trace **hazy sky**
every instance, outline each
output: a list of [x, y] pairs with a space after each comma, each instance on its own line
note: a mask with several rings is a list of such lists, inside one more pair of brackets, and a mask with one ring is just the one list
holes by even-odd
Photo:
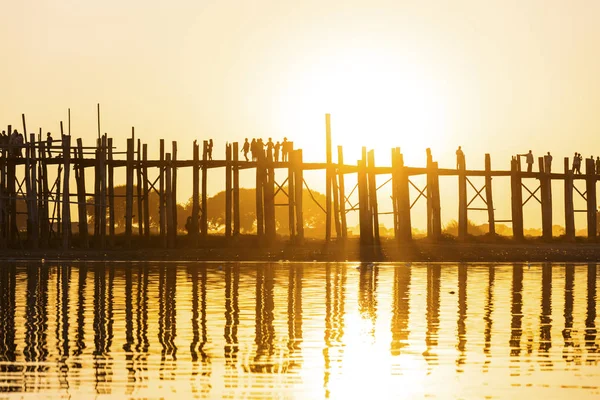
[[456, 145], [463, 145], [469, 167], [483, 168], [483, 153], [491, 152], [493, 168], [508, 168], [510, 155], [532, 149], [535, 156], [550, 150], [555, 156], [555, 169], [562, 169], [561, 157], [580, 150], [585, 156], [600, 155], [600, 23], [600, 2], [596, 1], [393, 1], [176, 1], [106, 0], [102, 2], [53, 0], [6, 1], [2, 2], [0, 100], [0, 124], [20, 124], [21, 113], [26, 113], [29, 130], [58, 131], [59, 121], [66, 120], [69, 106], [72, 113], [72, 134], [91, 144], [96, 134], [96, 102], [102, 106], [102, 128], [123, 147], [133, 125], [152, 153], [158, 149], [158, 139], [179, 140], [180, 157], [191, 157], [191, 147], [184, 143], [215, 137], [215, 155], [224, 151], [224, 142], [256, 136], [291, 139], [305, 149], [305, 159], [324, 160], [324, 113], [331, 112], [334, 145], [343, 144], [347, 150], [347, 162], [354, 163], [360, 145], [373, 147], [387, 165], [390, 146], [401, 146], [410, 165], [424, 164], [424, 148], [429, 146], [442, 166], [453, 166]]

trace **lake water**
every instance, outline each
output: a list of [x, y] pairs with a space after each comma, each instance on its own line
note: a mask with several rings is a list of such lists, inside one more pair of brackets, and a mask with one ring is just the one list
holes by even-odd
[[375, 265], [346, 263], [110, 263], [74, 264], [5, 264], [0, 267], [0, 398], [263, 398], [369, 398], [544, 398], [600, 398], [600, 356], [596, 309], [599, 278], [598, 266], [573, 264], [387, 264]]

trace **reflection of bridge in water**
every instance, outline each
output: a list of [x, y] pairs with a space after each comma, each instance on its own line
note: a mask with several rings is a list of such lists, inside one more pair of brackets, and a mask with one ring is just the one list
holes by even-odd
[[562, 369], [567, 365], [597, 365], [600, 360], [597, 327], [596, 299], [598, 282], [597, 265], [535, 266], [443, 266], [438, 264], [406, 266], [359, 265], [358, 270], [346, 264], [330, 264], [308, 268], [305, 264], [275, 265], [227, 264], [217, 269], [213, 264], [190, 265], [186, 267], [137, 265], [110, 267], [98, 263], [73, 266], [42, 267], [6, 265], [0, 272], [0, 390], [34, 391], [49, 388], [65, 389], [83, 385], [92, 377], [95, 392], [110, 394], [123, 388], [130, 395], [150, 386], [156, 380], [177, 388], [182, 379], [190, 382], [192, 393], [215, 394], [216, 382], [224, 378], [232, 387], [242, 382], [244, 376], [289, 375], [291, 387], [300, 383], [294, 376], [311, 376], [318, 372], [326, 395], [335, 395], [342, 376], [353, 368], [348, 363], [369, 349], [363, 356], [376, 357], [391, 375], [402, 375], [419, 363], [430, 373], [449, 367], [458, 374], [474, 370], [492, 374], [492, 368], [506, 361], [513, 375], [519, 377], [534, 353], [542, 370]]

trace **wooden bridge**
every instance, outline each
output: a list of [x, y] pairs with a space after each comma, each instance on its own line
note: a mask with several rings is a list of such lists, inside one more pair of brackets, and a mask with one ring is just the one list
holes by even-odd
[[[439, 239], [442, 233], [439, 176], [456, 176], [458, 185], [458, 232], [460, 241], [467, 239], [468, 211], [487, 211], [490, 234], [495, 234], [495, 224], [499, 222], [512, 224], [514, 239], [523, 239], [523, 204], [536, 199], [541, 205], [543, 238], [550, 240], [553, 234], [551, 180], [564, 181], [565, 195], [564, 199], [566, 239], [575, 239], [574, 212], [586, 212], [588, 237], [596, 238], [596, 183], [600, 176], [595, 173], [594, 160], [586, 159], [585, 174], [576, 175], [570, 170], [568, 158], [564, 158], [564, 173], [551, 172], [548, 158], [539, 157], [539, 172], [525, 172], [520, 170], [520, 160], [512, 158], [510, 171], [492, 171], [489, 153], [485, 155], [485, 168], [481, 170], [467, 170], [463, 161], [456, 169], [441, 169], [428, 150], [426, 168], [405, 166], [400, 148], [391, 148], [391, 166], [376, 166], [374, 151], [363, 148], [361, 159], [354, 165], [344, 164], [342, 146], [337, 147], [337, 163], [333, 162], [329, 114], [326, 118], [326, 161], [322, 163], [304, 163], [302, 149], [291, 150], [287, 160], [276, 162], [270, 154], [259, 157], [257, 161], [239, 161], [239, 143], [226, 144], [225, 160], [211, 160], [207, 157], [208, 142], [204, 141], [200, 159], [200, 144], [193, 142], [193, 160], [179, 160], [177, 154], [177, 142], [173, 141], [171, 152], [166, 152], [164, 139], [160, 140], [159, 160], [148, 160], [147, 145], [135, 140], [133, 130], [125, 152], [116, 152], [108, 135], [99, 136], [94, 147], [84, 147], [81, 139], [74, 141], [70, 135], [65, 135], [61, 126], [61, 140], [52, 142], [51, 150], [61, 155], [47, 157], [49, 143], [42, 140], [41, 129], [37, 138], [33, 133], [22, 146], [0, 145], [0, 247], [46, 248], [59, 241], [65, 250], [72, 246], [71, 204], [77, 205], [78, 214], [78, 243], [80, 247], [110, 248], [115, 245], [115, 169], [124, 167], [126, 179], [124, 244], [131, 248], [134, 235], [150, 240], [149, 195], [153, 191], [159, 195], [159, 233], [161, 245], [165, 248], [177, 247], [177, 170], [189, 167], [192, 171], [192, 209], [190, 233], [196, 246], [208, 236], [207, 187], [209, 169], [225, 168], [225, 238], [240, 236], [240, 220], [239, 171], [253, 168], [256, 173], [256, 206], [257, 234], [262, 243], [269, 244], [276, 240], [275, 206], [288, 207], [289, 237], [294, 244], [304, 240], [303, 188], [307, 186], [303, 176], [305, 170], [322, 170], [326, 172], [326, 203], [323, 209], [326, 220], [326, 241], [332, 240], [334, 228], [336, 240], [342, 241], [347, 238], [347, 212], [359, 210], [361, 245], [379, 246], [379, 215], [377, 189], [390, 182], [392, 209], [394, 235], [400, 244], [412, 240], [411, 209], [419, 199], [424, 198], [427, 204], [427, 235], [433, 240]], [[495, 218], [492, 177], [511, 177], [511, 218], [503, 220]], [[27, 232], [20, 232], [17, 225], [17, 202], [25, 202], [27, 206]], [[89, 229], [86, 208], [87, 196], [93, 196], [94, 218], [93, 235]], [[86, 193], [85, 168], [94, 169], [94, 192]], [[586, 210], [574, 210], [573, 199], [574, 191], [586, 200]], [[357, 184], [350, 192], [345, 188], [345, 176], [349, 174], [356, 174]], [[287, 170], [287, 177], [281, 185], [275, 181], [275, 169]], [[133, 198], [137, 198], [138, 227], [135, 234], [133, 225]], [[534, 178], [540, 183], [536, 190], [530, 190], [522, 181], [526, 178]], [[421, 188], [414, 184], [411, 177], [426, 175], [426, 186]], [[275, 204], [275, 196], [282, 191], [289, 201], [285, 204]], [[485, 177], [484, 187], [476, 188], [470, 177]], [[48, 171], [51, 167], [57, 169], [56, 181], [50, 182]], [[377, 187], [377, 175], [387, 175], [387, 182]], [[576, 180], [584, 181], [586, 190], [582, 192], [573, 184]], [[470, 206], [478, 198], [486, 207], [476, 208]], [[357, 190], [358, 202], [352, 205], [349, 198]], [[72, 170], [74, 174], [75, 188], [70, 187]], [[411, 187], [419, 194], [411, 200]], [[15, 149], [24, 152], [22, 157], [15, 156]], [[152, 180], [151, 173], [157, 170], [159, 174]], [[473, 198], [468, 199], [468, 185]], [[27, 131], [23, 115], [23, 132]]]

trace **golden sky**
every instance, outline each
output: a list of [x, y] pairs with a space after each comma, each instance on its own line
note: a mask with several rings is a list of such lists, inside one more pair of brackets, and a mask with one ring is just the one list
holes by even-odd
[[243, 141], [243, 137], [289, 138], [305, 150], [305, 160], [324, 160], [324, 113], [332, 113], [333, 145], [344, 144], [348, 163], [354, 163], [361, 145], [376, 149], [382, 164], [388, 164], [390, 146], [401, 146], [410, 165], [424, 164], [424, 147], [431, 147], [441, 166], [453, 167], [455, 146], [462, 145], [470, 168], [483, 168], [483, 153], [491, 152], [493, 168], [509, 169], [510, 155], [532, 149], [536, 157], [550, 150], [555, 156], [555, 170], [562, 170], [561, 158], [579, 150], [586, 157], [600, 155], [600, 24], [600, 1], [513, 1], [301, 1], [123, 1], [26, 0], [3, 2], [0, 29], [1, 70], [0, 81], [0, 123], [20, 125], [21, 112], [27, 115], [28, 129], [58, 132], [58, 121], [67, 119], [67, 108], [72, 108], [72, 133], [91, 145], [96, 135], [96, 103], [102, 107], [102, 131], [116, 138], [116, 146], [123, 147], [133, 125], [154, 155], [160, 138], [179, 141], [180, 158], [191, 158], [191, 141], [215, 138], [215, 155], [224, 152], [224, 141]]

